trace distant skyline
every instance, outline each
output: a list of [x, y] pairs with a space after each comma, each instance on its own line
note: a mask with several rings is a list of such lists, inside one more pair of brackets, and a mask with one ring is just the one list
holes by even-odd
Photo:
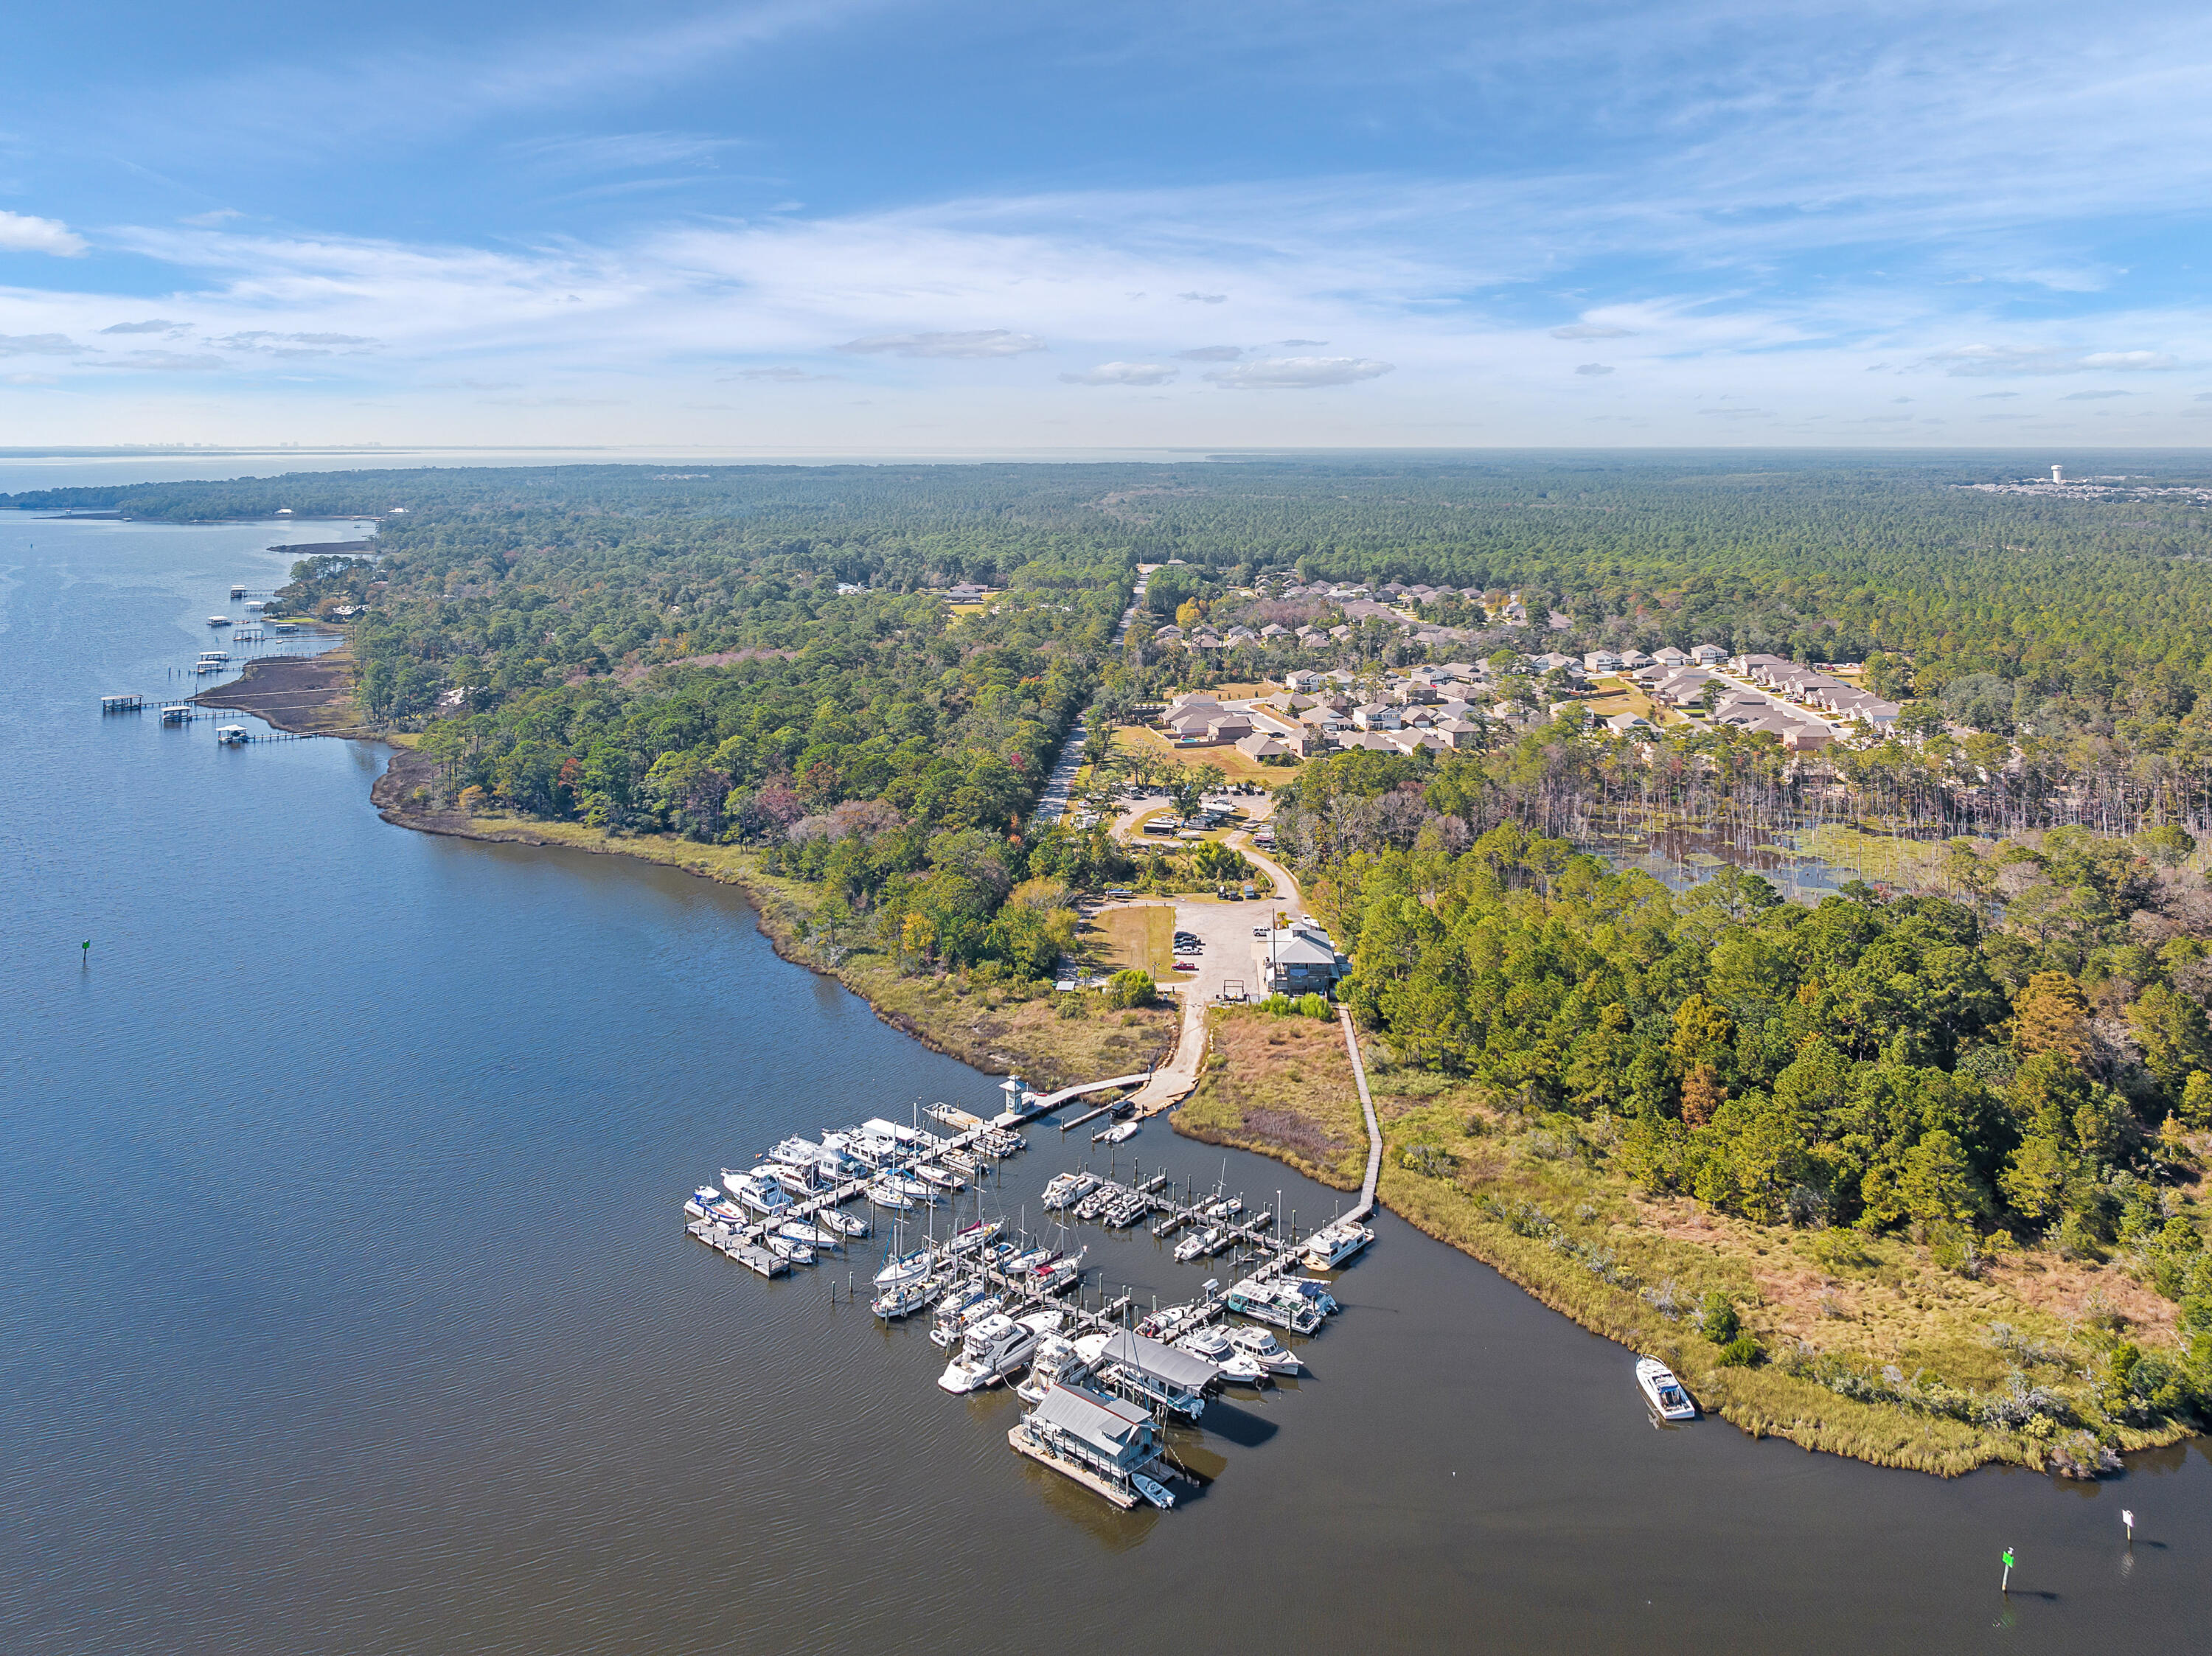
[[2212, 440], [2212, 319], [2201, 291], [2212, 153], [2212, 39], [2201, 8], [1944, 4], [1126, 4], [1042, 8], [843, 0], [744, 5], [391, 5], [318, 16], [260, 0], [188, 11], [93, 3], [12, 19], [0, 135], [0, 446], [128, 444], [643, 445], [817, 453], [1148, 446], [2194, 446]]

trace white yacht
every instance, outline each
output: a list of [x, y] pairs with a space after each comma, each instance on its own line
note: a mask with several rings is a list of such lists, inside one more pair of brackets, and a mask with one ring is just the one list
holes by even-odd
[[890, 1260], [874, 1277], [873, 1281], [879, 1288], [919, 1281], [927, 1277], [934, 1261], [934, 1250], [926, 1247]]
[[872, 1308], [876, 1315], [886, 1320], [901, 1319], [928, 1306], [941, 1290], [942, 1283], [927, 1278], [892, 1284], [872, 1301]]
[[812, 1265], [817, 1261], [817, 1253], [811, 1244], [795, 1240], [778, 1230], [765, 1233], [763, 1239], [768, 1248], [782, 1258], [794, 1264]]
[[741, 1204], [750, 1210], [767, 1218], [780, 1218], [796, 1205], [791, 1194], [780, 1182], [771, 1178], [749, 1179], [734, 1179], [726, 1171], [725, 1182]]
[[1192, 1332], [1172, 1343], [1175, 1348], [1215, 1365], [1224, 1380], [1242, 1385], [1256, 1386], [1267, 1380], [1268, 1371], [1253, 1357], [1236, 1348], [1227, 1331], [1217, 1326], [1206, 1326]]
[[744, 1226], [749, 1222], [743, 1209], [712, 1186], [702, 1186], [695, 1191], [692, 1200], [686, 1204], [686, 1211], [713, 1222]]
[[1643, 1357], [1634, 1365], [1637, 1381], [1652, 1409], [1662, 1421], [1673, 1422], [1693, 1420], [1698, 1414], [1697, 1405], [1668, 1368], [1655, 1359]]
[[1140, 1124], [1133, 1120], [1115, 1124], [1092, 1136], [1092, 1143], [1116, 1145], [1126, 1142], [1140, 1131]]
[[876, 1182], [908, 1198], [933, 1204], [939, 1198], [928, 1185], [896, 1171], [887, 1171], [879, 1174]]
[[1313, 1333], [1320, 1325], [1324, 1313], [1304, 1295], [1287, 1284], [1251, 1277], [1232, 1285], [1226, 1298], [1228, 1308], [1241, 1315], [1303, 1335]]
[[842, 1244], [836, 1234], [821, 1230], [811, 1221], [799, 1218], [790, 1218], [778, 1222], [775, 1228], [775, 1234], [791, 1241], [813, 1248], [838, 1247]]
[[979, 1281], [951, 1289], [939, 1303], [930, 1337], [932, 1343], [946, 1350], [961, 1343], [969, 1327], [991, 1315], [1005, 1310], [1003, 1296], [991, 1294]]
[[1173, 1257], [1177, 1263], [1188, 1263], [1212, 1251], [1221, 1240], [1222, 1233], [1218, 1227], [1211, 1227], [1188, 1237], [1175, 1248]]
[[1073, 1343], [1057, 1332], [1042, 1335], [1032, 1356], [1030, 1374], [1015, 1388], [1018, 1398], [1033, 1405], [1042, 1401], [1045, 1393], [1055, 1384], [1078, 1382], [1088, 1374], [1089, 1368], [1078, 1353]]
[[1040, 1331], [999, 1313], [986, 1317], [967, 1331], [960, 1352], [937, 1381], [940, 1388], [955, 1394], [969, 1393], [1000, 1381], [1024, 1365], [1038, 1343]]
[[818, 1224], [849, 1238], [861, 1238], [869, 1235], [871, 1228], [867, 1219], [839, 1211], [833, 1208], [825, 1208], [817, 1211], [815, 1216]]
[[1304, 1244], [1304, 1251], [1307, 1265], [1313, 1269], [1334, 1269], [1374, 1241], [1375, 1231], [1354, 1221], [1340, 1221], [1313, 1234]]
[[956, 1255], [969, 1253], [995, 1239], [1003, 1228], [1005, 1222], [1002, 1218], [969, 1224], [957, 1232], [948, 1245], [948, 1253]]
[[1228, 1336], [1231, 1345], [1239, 1352], [1250, 1358], [1270, 1374], [1295, 1374], [1300, 1372], [1303, 1364], [1298, 1357], [1282, 1345], [1268, 1330], [1263, 1327], [1247, 1325], [1231, 1330]]
[[964, 1188], [964, 1180], [947, 1168], [931, 1163], [917, 1163], [911, 1170], [915, 1177], [942, 1190], [956, 1192]]
[[1045, 1188], [1042, 1198], [1044, 1207], [1056, 1210], [1075, 1204], [1096, 1189], [1098, 1182], [1095, 1177], [1086, 1173], [1066, 1173], [1054, 1177]]
[[867, 1186], [866, 1192], [870, 1200], [877, 1205], [891, 1210], [902, 1212], [912, 1210], [915, 1204], [911, 1198], [889, 1186], [880, 1179]]

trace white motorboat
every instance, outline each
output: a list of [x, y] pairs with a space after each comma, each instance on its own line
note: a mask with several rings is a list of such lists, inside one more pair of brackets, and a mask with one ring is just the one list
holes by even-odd
[[876, 1182], [908, 1198], [933, 1204], [939, 1198], [928, 1185], [896, 1171], [887, 1171], [879, 1174]]
[[1300, 1372], [1303, 1364], [1298, 1357], [1282, 1345], [1266, 1327], [1245, 1325], [1231, 1330], [1228, 1334], [1230, 1344], [1239, 1352], [1249, 1357], [1271, 1374], [1295, 1374]]
[[747, 1170], [723, 1169], [723, 1184], [745, 1209], [766, 1217], [777, 1218], [795, 1204], [791, 1195], [777, 1180]]
[[976, 1174], [980, 1163], [975, 1156], [964, 1151], [948, 1148], [939, 1152], [937, 1160], [943, 1165], [957, 1172], [971, 1177]]
[[910, 1170], [916, 1178], [941, 1190], [955, 1192], [964, 1188], [964, 1181], [949, 1169], [932, 1163], [919, 1163]]
[[1018, 1255], [1006, 1262], [1001, 1270], [1010, 1277], [1024, 1275], [1049, 1265], [1058, 1256], [1055, 1250], [1039, 1248]]
[[709, 1221], [742, 1226], [749, 1222], [744, 1210], [735, 1203], [711, 1186], [702, 1186], [695, 1191], [692, 1201], [686, 1203], [686, 1211]]
[[1173, 1257], [1177, 1263], [1189, 1263], [1212, 1250], [1221, 1240], [1222, 1233], [1218, 1227], [1210, 1227], [1188, 1237], [1175, 1248]]
[[1133, 1120], [1115, 1124], [1092, 1136], [1093, 1144], [1101, 1143], [1116, 1145], [1127, 1141], [1140, 1131], [1140, 1124]]
[[928, 1246], [890, 1260], [875, 1276], [873, 1281], [878, 1287], [887, 1287], [921, 1280], [927, 1276], [935, 1260], [934, 1251]]
[[824, 1208], [817, 1211], [815, 1216], [818, 1223], [848, 1238], [861, 1238], [870, 1234], [871, 1227], [867, 1220], [860, 1216], [843, 1213], [833, 1208]]
[[1086, 1221], [1096, 1220], [1111, 1198], [1110, 1192], [1102, 1187], [1094, 1190], [1080, 1200], [1075, 1210], [1078, 1219]]
[[772, 1179], [795, 1197], [802, 1198], [817, 1193], [820, 1188], [820, 1180], [813, 1167], [796, 1167], [781, 1163], [764, 1162], [754, 1170], [757, 1180], [762, 1182]]
[[1340, 1221], [1314, 1233], [1306, 1241], [1304, 1251], [1307, 1265], [1313, 1269], [1334, 1269], [1374, 1241], [1375, 1231], [1354, 1221]]
[[1225, 1380], [1243, 1385], [1257, 1386], [1267, 1379], [1267, 1371], [1254, 1357], [1236, 1349], [1227, 1331], [1216, 1326], [1206, 1326], [1193, 1331], [1173, 1343], [1175, 1348], [1214, 1365]]
[[795, 1240], [776, 1230], [764, 1233], [763, 1240], [770, 1250], [794, 1264], [814, 1265], [817, 1256], [812, 1245]]
[[912, 1199], [878, 1180], [867, 1186], [866, 1193], [870, 1200], [878, 1206], [895, 1211], [910, 1211], [915, 1205]]
[[1156, 1507], [1164, 1510], [1171, 1509], [1175, 1504], [1175, 1496], [1163, 1483], [1142, 1473], [1131, 1473], [1130, 1483], [1146, 1501]]
[[1031, 1358], [1030, 1373], [1016, 1388], [1017, 1396], [1032, 1406], [1042, 1401], [1045, 1393], [1055, 1384], [1078, 1382], [1088, 1374], [1090, 1366], [1081, 1359], [1073, 1343], [1057, 1332], [1042, 1335]]
[[937, 1381], [940, 1388], [956, 1395], [970, 1392], [997, 1383], [1024, 1365], [1038, 1343], [1039, 1331], [1000, 1313], [987, 1316], [967, 1331], [959, 1353]]
[[1662, 1421], [1674, 1422], [1693, 1420], [1698, 1413], [1697, 1405], [1668, 1368], [1653, 1358], [1640, 1358], [1635, 1365], [1635, 1378], [1651, 1408]]
[[1085, 1197], [1097, 1187], [1097, 1180], [1091, 1175], [1082, 1173], [1066, 1173], [1055, 1176], [1047, 1186], [1042, 1194], [1043, 1205], [1048, 1209], [1056, 1210], [1073, 1205]]

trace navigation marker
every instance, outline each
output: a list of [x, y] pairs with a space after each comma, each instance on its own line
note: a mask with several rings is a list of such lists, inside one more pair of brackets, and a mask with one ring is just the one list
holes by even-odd
[[2014, 1563], [2014, 1557], [2012, 1550], [2008, 1546], [2001, 1556], [2003, 1567], [2003, 1577], [2001, 1585], [2001, 1592], [2008, 1594], [2008, 1585], [2009, 1573]]
[[2125, 1529], [2129, 1544], [2132, 1544], [2135, 1517], [2131, 1510], [2123, 1508], [2120, 1515]]

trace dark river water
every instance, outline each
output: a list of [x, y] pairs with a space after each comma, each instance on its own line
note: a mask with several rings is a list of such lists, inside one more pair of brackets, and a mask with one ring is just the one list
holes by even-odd
[[[98, 713], [102, 691], [164, 688], [235, 578], [268, 585], [287, 561], [270, 525], [197, 529], [15, 520], [0, 526], [0, 1378], [5, 1394], [0, 1651], [29, 1653], [579, 1653], [1432, 1649], [1824, 1652], [2203, 1648], [2212, 1476], [2197, 1446], [2140, 1459], [2123, 1480], [2087, 1489], [2000, 1471], [1948, 1483], [1752, 1441], [1722, 1422], [1656, 1432], [1631, 1386], [1630, 1357], [1392, 1218], [1338, 1289], [1348, 1308], [1304, 1349], [1311, 1378], [1212, 1410], [1182, 1452], [1216, 1481], [1172, 1513], [1123, 1515], [1008, 1450], [1012, 1398], [947, 1398], [922, 1326], [886, 1330], [826, 1292], [835, 1265], [767, 1285], [681, 1234], [683, 1197], [781, 1137], [942, 1099], [989, 1106], [997, 1081], [915, 1046], [840, 988], [775, 959], [732, 891], [621, 859], [435, 840], [383, 825], [367, 803], [377, 750], [326, 740], [217, 749], [210, 729]], [[1183, 1298], [1205, 1273], [1167, 1262], [1148, 1236], [1091, 1233], [1103, 1280]], [[1340, 1199], [1258, 1157], [1227, 1157], [1228, 1187], [1322, 1218]], [[1224, 1175], [1224, 1157], [1152, 1125], [1123, 1153], [1205, 1184]], [[1079, 1152], [1043, 1126], [996, 1197], [1013, 1214]], [[2021, 1561], [2001, 1599], [1998, 1554]]]

